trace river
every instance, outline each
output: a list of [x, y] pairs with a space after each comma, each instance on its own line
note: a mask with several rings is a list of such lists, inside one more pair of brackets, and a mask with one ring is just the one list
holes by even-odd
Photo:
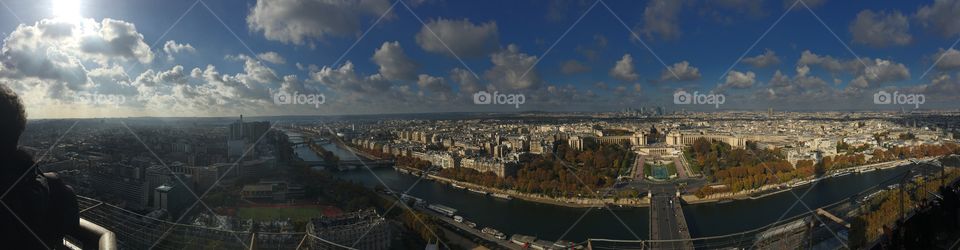
[[[489, 226], [500, 230], [508, 235], [515, 234], [533, 235], [546, 240], [560, 239], [581, 242], [589, 238], [624, 239], [645, 239], [649, 238], [648, 208], [574, 208], [542, 204], [516, 199], [507, 201], [458, 189], [436, 182], [426, 180], [418, 181], [418, 177], [400, 173], [390, 168], [372, 169], [359, 168], [354, 170], [335, 174], [340, 178], [357, 182], [372, 187], [382, 183], [397, 193], [409, 190], [409, 194], [424, 199], [429, 203], [437, 203], [458, 209], [458, 214], [482, 227]], [[781, 217], [788, 218], [808, 211], [807, 206], [812, 209], [827, 205], [856, 194], [909, 170], [905, 167], [889, 169], [825, 179], [813, 185], [803, 186], [792, 191], [799, 197], [809, 189], [809, 193], [803, 198], [803, 204], [799, 203], [788, 212], [786, 210], [798, 200], [789, 192], [784, 192], [753, 200], [739, 200], [722, 204], [712, 203], [685, 205], [683, 209], [693, 238], [729, 234], [758, 228], [775, 222]], [[326, 144], [325, 148], [335, 153], [342, 159], [356, 158], [353, 154], [332, 144]], [[305, 160], [320, 159], [306, 146], [297, 146], [294, 151]]]

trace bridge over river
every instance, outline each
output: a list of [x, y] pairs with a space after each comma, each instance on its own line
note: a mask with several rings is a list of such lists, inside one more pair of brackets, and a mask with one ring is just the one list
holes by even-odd
[[689, 240], [691, 237], [678, 195], [677, 188], [672, 184], [659, 185], [652, 186], [649, 195], [651, 200], [650, 215], [650, 238], [653, 242], [651, 246], [655, 249], [693, 249], [693, 243]]
[[369, 168], [392, 167], [394, 166], [395, 162], [394, 160], [388, 160], [383, 159], [379, 160], [342, 160], [336, 163], [330, 163], [326, 161], [322, 160], [312, 161], [306, 161], [304, 162], [310, 166], [330, 168], [337, 168], [341, 170], [345, 170], [359, 168], [369, 167]]

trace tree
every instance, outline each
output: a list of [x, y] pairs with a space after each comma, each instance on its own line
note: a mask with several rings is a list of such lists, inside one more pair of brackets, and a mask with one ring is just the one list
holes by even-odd
[[849, 220], [851, 228], [850, 228], [848, 236], [848, 244], [851, 249], [859, 249], [867, 244], [867, 240], [866, 235], [867, 227], [867, 223], [863, 216], [857, 216]]

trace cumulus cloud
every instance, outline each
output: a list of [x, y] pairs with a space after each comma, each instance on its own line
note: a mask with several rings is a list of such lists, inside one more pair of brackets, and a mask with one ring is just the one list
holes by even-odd
[[459, 85], [459, 89], [461, 93], [471, 94], [476, 92], [481, 89], [479, 79], [469, 71], [464, 69], [459, 68], [455, 68], [450, 71], [450, 79]]
[[521, 90], [538, 88], [542, 80], [536, 70], [532, 68], [537, 61], [537, 57], [520, 52], [519, 47], [511, 43], [507, 48], [491, 55], [492, 68], [485, 72], [485, 77], [492, 85], [498, 89], [507, 90]]
[[935, 68], [942, 71], [947, 71], [960, 69], [960, 51], [952, 48], [945, 50], [941, 48], [933, 57], [933, 59], [936, 63]]
[[[327, 99], [353, 101], [342, 105], [351, 105], [352, 111], [365, 109], [359, 103], [394, 101], [408, 105], [417, 101], [417, 93], [411, 92], [409, 86], [395, 86], [380, 73], [367, 76], [360, 75], [350, 62], [338, 68], [309, 66], [304, 66], [310, 77], [304, 82], [295, 75], [280, 76], [266, 63], [276, 64], [284, 61], [279, 55], [271, 52], [258, 55], [228, 55], [229, 62], [239, 62], [243, 66], [240, 72], [222, 72], [218, 66], [208, 65], [191, 69], [177, 63], [167, 68], [147, 68], [135, 75], [129, 75], [122, 65], [147, 61], [154, 55], [141, 52], [142, 35], [130, 33], [134, 26], [119, 20], [94, 21], [89, 19], [79, 23], [71, 23], [43, 20], [31, 25], [22, 25], [5, 37], [0, 57], [0, 80], [23, 97], [33, 117], [81, 117], [142, 115], [166, 116], [218, 115], [223, 113], [272, 114], [295, 112], [317, 112], [315, 107], [295, 107], [274, 105], [272, 96], [280, 91], [306, 93], [327, 90]], [[125, 102], [107, 109], [101, 104], [84, 103], [81, 97], [94, 94], [117, 95], [125, 97]], [[427, 76], [417, 83], [425, 91], [448, 93], [450, 89], [442, 77]], [[164, 55], [188, 52], [192, 46], [173, 41], [165, 44]], [[334, 110], [344, 110], [337, 101], [325, 107]], [[384, 107], [378, 103], [369, 107]], [[478, 84], [472, 80], [469, 84]]]
[[722, 86], [725, 87], [735, 88], [739, 89], [752, 87], [756, 82], [756, 75], [753, 71], [744, 72], [746, 73], [733, 70], [727, 74], [725, 82]]
[[791, 77], [777, 70], [769, 81], [762, 90], [758, 91], [758, 96], [770, 100], [775, 100], [794, 103], [801, 102], [816, 102], [833, 96], [837, 92], [829, 86], [827, 82], [816, 76], [809, 75], [810, 70], [808, 66], [802, 65], [796, 67], [796, 75]]
[[818, 55], [809, 51], [804, 51], [797, 63], [799, 66], [818, 66], [834, 74], [847, 74], [855, 77], [850, 83], [849, 87], [860, 89], [874, 88], [884, 84], [909, 79], [910, 75], [909, 70], [904, 64], [882, 59], [862, 58], [862, 61], [857, 59], [846, 60], [846, 61], [827, 56]]
[[285, 64], [286, 62], [285, 58], [280, 55], [280, 54], [276, 52], [270, 51], [271, 52], [266, 52], [258, 54], [257, 57], [261, 60], [269, 62], [275, 64]]
[[763, 54], [752, 57], [748, 57], [741, 60], [745, 63], [749, 64], [754, 67], [763, 68], [780, 64], [781, 60], [772, 49], [766, 49]]
[[421, 95], [426, 95], [425, 91], [430, 92], [432, 99], [441, 100], [448, 100], [451, 96], [451, 89], [443, 77], [438, 77], [432, 76], [425, 74], [420, 74], [418, 77], [417, 85], [421, 91]]
[[125, 69], [118, 65], [113, 65], [115, 66], [98, 68], [92, 70], [87, 74], [93, 84], [89, 88], [101, 94], [110, 94], [128, 96], [134, 96], [137, 94], [136, 90], [132, 87], [130, 78], [126, 73]]
[[416, 73], [418, 66], [418, 64], [408, 57], [398, 42], [394, 41], [395, 42], [384, 42], [380, 48], [376, 49], [372, 59], [379, 67], [379, 72], [386, 78], [390, 80], [413, 80], [417, 78]]
[[633, 57], [629, 54], [625, 54], [621, 59], [617, 61], [614, 67], [609, 71], [609, 75], [614, 78], [626, 82], [631, 82], [636, 81], [639, 77], [634, 68], [633, 63]]
[[856, 72], [862, 68], [862, 64], [856, 59], [845, 61], [840, 60], [828, 55], [824, 56], [819, 55], [807, 50], [806, 50], [801, 53], [801, 57], [796, 64], [801, 65], [816, 65], [833, 73], [852, 72]]
[[661, 72], [660, 81], [695, 81], [700, 79], [701, 75], [698, 68], [690, 66], [689, 62], [685, 61], [680, 62], [676, 63]]
[[679, 15], [684, 1], [672, 0], [652, 0], [647, 3], [643, 13], [643, 21], [641, 32], [647, 37], [652, 39], [656, 36], [667, 40], [677, 38], [681, 33], [679, 25]]
[[570, 75], [588, 72], [590, 71], [590, 67], [577, 60], [572, 59], [565, 61], [561, 64], [561, 73], [566, 75]]
[[[50, 98], [64, 103], [73, 94], [86, 91], [97, 91], [97, 84], [91, 81], [89, 73], [101, 66], [107, 66], [118, 63], [136, 62], [148, 63], [153, 60], [154, 55], [143, 41], [143, 36], [137, 32], [133, 24], [120, 20], [104, 19], [99, 22], [91, 19], [84, 19], [77, 23], [43, 19], [31, 25], [21, 24], [5, 38], [0, 54], [0, 78], [5, 79], [8, 85], [15, 90], [31, 90], [37, 99]], [[97, 71], [98, 80], [104, 80], [105, 71]], [[117, 67], [110, 67], [114, 72]]]
[[864, 44], [874, 47], [886, 47], [894, 45], [904, 45], [908, 44], [912, 41], [912, 37], [909, 32], [909, 25], [908, 18], [897, 11], [891, 13], [879, 12], [874, 12], [870, 10], [864, 10], [859, 13], [854, 21], [850, 24], [849, 29], [852, 35], [854, 43]]
[[960, 22], [958, 22], [956, 17], [957, 13], [960, 13], [960, 1], [950, 0], [935, 0], [933, 5], [924, 6], [918, 9], [914, 16], [924, 27], [945, 37], [952, 37], [960, 34]]
[[134, 59], [142, 63], [150, 63], [154, 56], [148, 45], [143, 40], [143, 35], [138, 32], [134, 24], [128, 22], [106, 18], [102, 20], [98, 27], [99, 36], [82, 36], [80, 43], [81, 50], [87, 53], [96, 54], [105, 57], [119, 57], [129, 59]]
[[474, 24], [469, 19], [455, 20], [441, 18], [428, 21], [415, 36], [416, 41], [419, 46], [426, 51], [450, 56], [467, 57], [476, 57], [483, 56], [497, 49], [499, 45], [499, 37], [497, 24], [492, 21], [480, 24]]
[[348, 61], [338, 68], [325, 66], [318, 71], [310, 73], [310, 79], [329, 88], [334, 90], [347, 91], [356, 93], [371, 94], [381, 93], [387, 91], [391, 86], [390, 82], [386, 78], [379, 74], [364, 77], [359, 75], [355, 70], [355, 66], [352, 62]]
[[933, 78], [930, 83], [921, 85], [917, 87], [918, 91], [917, 92], [923, 93], [929, 95], [936, 96], [941, 98], [956, 99], [960, 96], [960, 73], [952, 77], [948, 74], [941, 74]]
[[250, 10], [246, 18], [248, 28], [253, 32], [263, 32], [266, 39], [299, 45], [312, 42], [317, 39], [329, 36], [335, 36], [344, 37], [354, 35], [360, 31], [363, 20], [381, 15], [391, 8], [391, 0], [331, 1], [327, 0], [321, 1], [293, 0], [285, 1], [259, 0]]
[[175, 54], [186, 53], [195, 53], [196, 49], [192, 45], [188, 43], [180, 44], [173, 40], [168, 40], [164, 45], [163, 50], [167, 56], [168, 61], [172, 61], [175, 59], [174, 56]]
[[851, 86], [862, 89], [873, 88], [878, 87], [882, 84], [909, 79], [911, 75], [905, 65], [887, 60], [880, 59], [876, 59], [869, 62], [863, 73], [851, 81]]

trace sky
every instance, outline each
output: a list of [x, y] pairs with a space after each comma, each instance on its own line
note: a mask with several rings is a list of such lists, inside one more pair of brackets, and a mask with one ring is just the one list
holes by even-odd
[[632, 1], [622, 0], [513, 1], [387, 0], [108, 1], [104, 0], [3, 0], [0, 10], [1, 62], [0, 83], [20, 94], [31, 118], [118, 117], [144, 116], [327, 115], [446, 112], [607, 111], [659, 106], [673, 111], [782, 110], [809, 111], [845, 110], [960, 109], [960, 52], [956, 47], [960, 34], [960, 1], [719, 0], [715, 1], [671, 0]]

